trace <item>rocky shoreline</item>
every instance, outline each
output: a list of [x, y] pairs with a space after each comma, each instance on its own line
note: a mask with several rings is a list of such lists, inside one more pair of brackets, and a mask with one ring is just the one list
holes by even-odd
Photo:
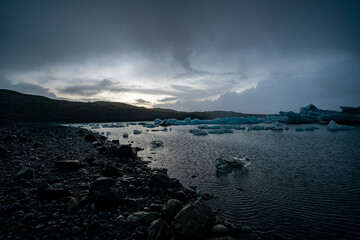
[[48, 124], [18, 123], [1, 124], [0, 132], [0, 239], [134, 239], [146, 239], [150, 240], [171, 239], [250, 239], [258, 238], [240, 227], [236, 227], [219, 219], [204, 202], [207, 197], [199, 194], [193, 190], [183, 187], [179, 181], [168, 176], [165, 169], [150, 169], [145, 161], [136, 155], [139, 150], [128, 145], [120, 145], [118, 141], [109, 141], [103, 136], [94, 134], [85, 130]]

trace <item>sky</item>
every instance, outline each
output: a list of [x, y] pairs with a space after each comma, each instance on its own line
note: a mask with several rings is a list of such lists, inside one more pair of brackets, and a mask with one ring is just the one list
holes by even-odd
[[360, 106], [360, 1], [304, 0], [273, 0], [175, 1], [112, 1], [24, 0], [0, 0], [0, 88], [15, 90], [25, 93], [75, 101], [116, 101], [147, 107], [158, 107], [189, 111], [223, 110], [250, 113], [276, 113], [280, 111], [298, 111], [300, 107], [312, 103], [321, 108], [339, 110], [339, 106]]

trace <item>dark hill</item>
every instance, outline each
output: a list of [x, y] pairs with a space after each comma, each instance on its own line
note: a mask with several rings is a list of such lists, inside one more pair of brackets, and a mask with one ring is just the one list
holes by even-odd
[[34, 122], [42, 121], [49, 122], [103, 122], [126, 121], [142, 121], [153, 120], [156, 118], [174, 118], [183, 119], [186, 117], [205, 119], [211, 118], [207, 113], [192, 113], [182, 112], [166, 109], [149, 109], [130, 105], [122, 103], [110, 102], [95, 102], [91, 103], [73, 102], [62, 100], [55, 100], [44, 97], [24, 94], [9, 90], [0, 89], [0, 116], [20, 120]]
[[2, 120], [6, 119], [27, 121], [32, 122], [107, 122], [130, 121], [151, 121], [157, 118], [165, 119], [172, 118], [183, 119], [187, 117], [203, 119], [211, 119], [219, 117], [233, 117], [238, 116], [245, 117], [249, 115], [241, 113], [222, 111], [196, 112], [184, 112], [167, 109], [156, 108], [150, 109], [117, 102], [101, 102], [103, 101], [89, 103], [50, 99], [45, 97], [25, 94], [10, 90], [0, 89], [0, 116]]

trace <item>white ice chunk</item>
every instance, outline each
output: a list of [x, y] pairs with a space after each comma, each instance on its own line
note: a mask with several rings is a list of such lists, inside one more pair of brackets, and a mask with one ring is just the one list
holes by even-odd
[[332, 131], [345, 131], [354, 129], [354, 127], [344, 125], [340, 125], [335, 122], [336, 121], [331, 120], [327, 127], [327, 130]]

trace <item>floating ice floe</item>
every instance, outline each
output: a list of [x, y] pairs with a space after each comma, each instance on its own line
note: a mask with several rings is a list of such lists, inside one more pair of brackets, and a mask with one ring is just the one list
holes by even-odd
[[201, 129], [193, 129], [189, 130], [190, 134], [191, 132], [192, 134], [198, 136], [205, 135], [209, 134], [207, 132]]
[[165, 144], [163, 142], [159, 140], [154, 140], [156, 141], [153, 141], [150, 143], [152, 148], [156, 148], [161, 147]]
[[294, 131], [299, 131], [297, 132], [304, 131], [313, 131], [319, 129], [318, 127], [298, 127], [294, 129], [296, 130]]
[[327, 130], [332, 131], [346, 131], [354, 129], [353, 127], [344, 125], [340, 125], [335, 122], [336, 121], [331, 120], [327, 127]]
[[218, 172], [223, 173], [231, 172], [233, 168], [246, 167], [250, 164], [250, 162], [248, 158], [244, 157], [240, 158], [236, 157], [233, 157], [229, 159], [223, 158], [217, 158], [215, 161], [215, 168], [216, 168]]
[[110, 124], [102, 124], [102, 128], [121, 128], [126, 126], [122, 123], [112, 123]]
[[138, 130], [133, 130], [133, 134], [137, 135], [142, 133], [142, 131]]
[[231, 129], [227, 129], [223, 128], [221, 129], [214, 129], [209, 131], [208, 133], [211, 134], [221, 134], [227, 133], [231, 133], [235, 132]]
[[128, 138], [128, 133], [123, 133], [123, 138]]

